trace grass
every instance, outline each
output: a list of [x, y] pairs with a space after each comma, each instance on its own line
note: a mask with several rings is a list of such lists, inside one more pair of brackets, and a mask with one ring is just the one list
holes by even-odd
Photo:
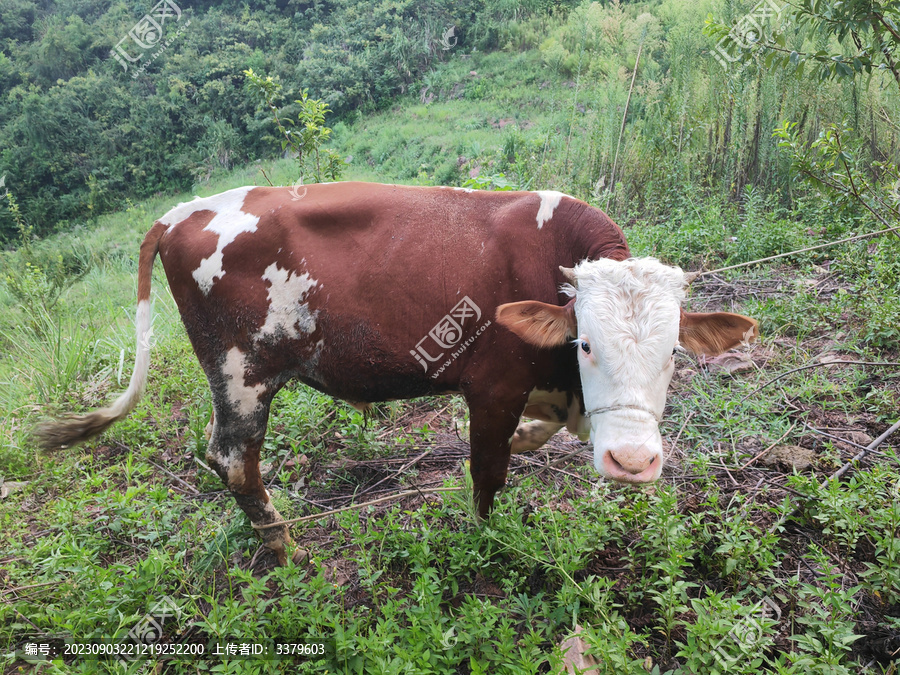
[[[750, 353], [755, 369], [724, 376], [681, 355], [663, 428], [669, 462], [659, 484], [636, 489], [598, 481], [585, 451], [540, 472], [542, 466], [581, 448], [570, 436], [513, 461], [511, 478], [488, 522], [475, 524], [468, 492], [428, 495], [427, 487], [465, 485], [467, 445], [455, 431], [465, 422], [465, 406], [456, 398], [379, 404], [372, 418], [299, 385], [287, 387], [276, 400], [264, 447], [266, 479], [280, 512], [289, 519], [418, 485], [423, 495], [294, 526], [294, 537], [313, 557], [305, 567], [276, 568], [220, 481], [202, 465], [210, 397], [158, 265], [154, 279], [155, 343], [148, 393], [134, 414], [86, 447], [48, 456], [35, 453], [26, 431], [46, 409], [94, 408], [126, 385], [132, 361], [136, 247], [154, 217], [191, 194], [149, 200], [76, 231], [33, 244], [34, 260], [45, 261], [76, 247], [89, 259], [89, 270], [47, 307], [41, 275], [0, 284], [0, 475], [28, 485], [0, 500], [0, 626], [5, 672], [137, 673], [142, 666], [72, 657], [29, 662], [11, 653], [26, 641], [41, 638], [123, 638], [165, 607], [164, 643], [320, 638], [330, 641], [326, 656], [302, 662], [194, 656], [157, 658], [158, 672], [544, 673], [561, 665], [558, 644], [578, 626], [602, 673], [857, 673], [895, 673], [900, 637], [900, 474], [894, 439], [839, 482], [819, 485], [857, 450], [813, 432], [811, 427], [864, 444], [895, 420], [900, 396], [896, 371], [845, 365], [801, 371], [758, 391], [773, 375], [827, 356], [872, 361], [897, 360], [897, 245], [885, 239], [876, 248], [850, 247], [705, 279], [692, 288], [691, 309], [740, 311], [760, 319], [763, 337]], [[466, 63], [435, 76], [436, 101], [409, 100], [391, 111], [336, 128], [335, 143], [354, 158], [346, 177], [413, 182], [461, 182], [476, 165], [484, 175], [505, 171], [524, 183], [556, 165], [525, 171], [509, 147], [534, 151], [553, 123], [554, 106], [528, 101], [528, 55], [506, 66], [484, 58], [470, 67], [491, 84], [479, 88]], [[655, 222], [632, 222], [626, 209], [616, 213], [635, 252], [690, 267], [732, 264], [830, 238], [860, 225], [824, 215], [783, 212], [753, 193], [738, 205], [696, 193], [672, 195], [673, 209]], [[811, 452], [811, 464], [747, 462], [786, 434], [779, 446]], [[202, 195], [266, 179], [255, 165], [196, 187]], [[274, 183], [290, 184], [296, 177], [290, 161], [264, 167]], [[1, 277], [21, 269], [22, 251], [3, 254]], [[519, 110], [519, 128], [496, 128], [508, 109]], [[401, 475], [397, 470], [428, 452]]]

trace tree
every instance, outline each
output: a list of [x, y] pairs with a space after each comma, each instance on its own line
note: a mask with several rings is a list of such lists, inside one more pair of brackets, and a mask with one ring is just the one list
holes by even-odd
[[[900, 91], [900, 0], [845, 0], [841, 3], [830, 0], [801, 0], [787, 5], [781, 12], [784, 29], [772, 31], [760, 30], [760, 21], [747, 21], [765, 2], [761, 2], [734, 26], [728, 26], [708, 16], [705, 32], [723, 40], [724, 46], [739, 52], [746, 60], [755, 50], [763, 54], [765, 67], [792, 69], [802, 76], [810, 63], [822, 80], [831, 77], [852, 77], [864, 73], [871, 75], [878, 70], [891, 72]], [[791, 48], [788, 42], [797, 42], [797, 38], [822, 48]], [[841, 46], [841, 52], [831, 47]]]
[[831, 124], [826, 127], [815, 141], [808, 143], [801, 137], [796, 122], [786, 122], [775, 130], [775, 137], [779, 139], [779, 147], [787, 150], [791, 158], [793, 171], [809, 184], [830, 196], [839, 207], [854, 204], [860, 205], [885, 227], [892, 227], [900, 222], [900, 172], [896, 163], [876, 162], [869, 167], [862, 167], [860, 160], [860, 141], [851, 129], [844, 124]]
[[[708, 17], [705, 32], [719, 39], [719, 44], [735, 52], [744, 61], [754, 60], [756, 54], [763, 55], [763, 67], [791, 71], [801, 78], [809, 63], [819, 79], [852, 78], [865, 74], [871, 77], [880, 71], [890, 73], [900, 91], [900, 0], [847, 0], [840, 2], [821, 0], [801, 0], [785, 7], [781, 30], [770, 32], [760, 29], [759, 21], [747, 21], [745, 16], [733, 28]], [[874, 161], [863, 167], [863, 142], [858, 133], [844, 121], [826, 125], [815, 140], [805, 138], [796, 122], [786, 121], [773, 131], [780, 147], [789, 153], [794, 173], [810, 186], [825, 193], [842, 206], [854, 204], [864, 207], [883, 226], [890, 227], [900, 222], [900, 172], [896, 161]], [[806, 50], [804, 44], [818, 44], [820, 48]]]
[[321, 100], [308, 98], [308, 89], [301, 90], [301, 98], [294, 101], [301, 107], [296, 122], [284, 114], [277, 105], [277, 101], [280, 96], [281, 85], [270, 76], [265, 77], [257, 74], [251, 68], [244, 71], [247, 89], [258, 99], [260, 107], [268, 108], [275, 124], [282, 136], [281, 143], [282, 152], [289, 148], [297, 156], [302, 178], [304, 166], [314, 158], [315, 182], [321, 182], [323, 176], [338, 181], [345, 163], [333, 150], [320, 147], [330, 136], [332, 130], [324, 125], [326, 113], [330, 112], [329, 106]]

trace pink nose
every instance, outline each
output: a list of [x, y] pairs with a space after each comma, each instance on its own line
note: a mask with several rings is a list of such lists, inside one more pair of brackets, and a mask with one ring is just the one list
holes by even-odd
[[662, 459], [657, 452], [652, 451], [644, 445], [639, 446], [623, 446], [605, 451], [602, 461], [604, 470], [610, 478], [619, 482], [636, 483], [647, 483], [655, 481], [659, 475]]

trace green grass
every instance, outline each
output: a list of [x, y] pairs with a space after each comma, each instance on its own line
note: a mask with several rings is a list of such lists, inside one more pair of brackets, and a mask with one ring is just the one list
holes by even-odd
[[[752, 353], [757, 369], [722, 377], [681, 355], [662, 434], [676, 448], [661, 482], [641, 490], [601, 482], [582, 456], [534, 477], [535, 465], [519, 460], [490, 520], [476, 525], [466, 491], [342, 513], [293, 527], [294, 538], [313, 555], [308, 566], [274, 569], [265, 554], [250, 566], [259, 541], [233, 500], [202, 464], [210, 397], [158, 265], [154, 277], [154, 346], [149, 392], [133, 415], [87, 446], [49, 456], [37, 454], [26, 433], [45, 411], [93, 408], [125, 387], [130, 377], [137, 246], [154, 217], [191, 194], [157, 198], [32, 245], [32, 260], [48, 269], [59, 254], [80, 250], [89, 270], [48, 306], [45, 274], [0, 284], [0, 476], [28, 484], [0, 501], [0, 637], [6, 653], [26, 639], [42, 636], [122, 637], [143, 621], [158, 601], [171, 597], [179, 609], [163, 626], [168, 641], [321, 637], [334, 641], [334, 651], [321, 661], [305, 664], [199, 657], [160, 660], [161, 672], [490, 673], [544, 673], [560, 664], [558, 645], [579, 624], [604, 673], [857, 673], [896, 673], [887, 654], [900, 632], [900, 475], [894, 442], [838, 483], [818, 485], [856, 451], [813, 433], [803, 425], [877, 434], [895, 419], [900, 397], [896, 370], [844, 365], [801, 371], [758, 391], [768, 378], [836, 352], [861, 361], [897, 360], [898, 246], [886, 239], [876, 249], [850, 247], [730, 273], [694, 285], [690, 308], [740, 311], [760, 319], [763, 337]], [[500, 172], [536, 187], [560, 187], [563, 148], [553, 130], [564, 110], [534, 98], [535, 55], [511, 59], [484, 55], [435, 73], [436, 100], [423, 105], [416, 95], [388, 112], [335, 128], [335, 143], [353, 158], [345, 178], [460, 184], [477, 165], [484, 176]], [[459, 399], [380, 404], [371, 420], [345, 405], [295, 384], [277, 397], [264, 447], [273, 499], [286, 518], [322, 511], [308, 502], [350, 495], [400, 468], [407, 457], [460, 444], [450, 426], [467, 415]], [[623, 223], [634, 252], [689, 267], [730, 265], [838, 236], [857, 224], [826, 216], [784, 212], [751, 192], [740, 205], [705, 197], [699, 190], [674, 196], [675, 207], [651, 222], [634, 222], [624, 207], [611, 214]], [[465, 469], [458, 457], [440, 464], [421, 463], [389, 485], [399, 490], [426, 481], [464, 487]], [[110, 661], [60, 659], [37, 666], [3, 655], [8, 672], [86, 673], [127, 671]], [[782, 443], [816, 451], [811, 467], [742, 465], [787, 433]], [[266, 179], [256, 164], [195, 187], [201, 196]], [[292, 184], [296, 166], [285, 160], [264, 167], [275, 184]], [[4, 252], [0, 277], [20, 273], [24, 252]], [[761, 615], [764, 601], [777, 605], [781, 617]], [[494, 127], [507, 116], [520, 118], [518, 127]], [[560, 85], [551, 102], [572, 93]], [[469, 69], [484, 75], [481, 89]], [[543, 449], [529, 458], [543, 465]]]

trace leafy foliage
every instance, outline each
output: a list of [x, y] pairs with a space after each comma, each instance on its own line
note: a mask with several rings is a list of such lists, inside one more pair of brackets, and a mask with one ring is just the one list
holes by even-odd
[[[275, 155], [266, 114], [258, 113], [255, 99], [244, 87], [244, 70], [268, 73], [284, 84], [287, 99], [320, 100], [339, 116], [386, 106], [392, 97], [405, 91], [434, 63], [449, 57], [440, 40], [449, 26], [456, 26], [456, 50], [490, 47], [511, 15], [473, 0], [402, 0], [373, 6], [359, 0], [295, 5], [281, 2], [193, 2], [162, 25], [162, 40], [144, 52], [127, 36], [149, 6], [73, 0], [47, 4], [29, 0], [8, 0], [0, 5], [0, 151], [0, 175], [19, 200], [22, 216], [41, 237], [122, 206], [126, 198], [144, 198], [159, 192], [188, 190], [242, 163]], [[17, 229], [7, 212], [0, 209], [0, 243], [14, 243]], [[322, 172], [336, 171], [340, 165], [329, 158], [319, 163]], [[122, 40], [123, 48], [134, 63], [110, 55]], [[285, 116], [297, 117], [294, 102], [285, 108]]]
[[807, 144], [801, 137], [797, 129], [797, 123], [786, 122], [780, 127], [776, 128], [775, 135], [779, 139], [779, 147], [784, 148], [792, 159], [792, 169], [805, 180], [844, 208], [863, 206], [885, 227], [900, 225], [900, 201], [895, 194], [900, 183], [900, 171], [895, 163], [887, 162], [876, 162], [866, 167], [860, 158], [862, 141], [854, 137], [852, 131], [845, 125], [828, 125], [815, 141]]
[[[730, 48], [737, 50], [746, 58], [756, 49], [765, 54], [765, 67], [793, 68], [799, 76], [804, 74], [807, 64], [811, 64], [820, 79], [853, 77], [860, 74], [871, 75], [878, 70], [890, 72], [900, 88], [900, 65], [897, 61], [897, 51], [900, 46], [900, 2], [893, 0], [883, 2], [868, 0], [848, 0], [841, 2], [831, 2], [827, 0], [802, 0], [785, 6], [784, 30], [772, 32], [760, 31], [756, 25], [737, 26], [737, 35], [733, 27], [718, 22], [710, 16], [707, 21], [707, 33], [719, 38], [724, 37]], [[798, 37], [805, 37], [808, 44], [817, 44], [818, 48], [806, 49], [796, 44]], [[828, 43], [833, 38], [841, 51], [834, 50]]]
[[[319, 100], [309, 98], [307, 89], [301, 90], [301, 99], [294, 100], [300, 107], [297, 122], [287, 117], [281, 117], [276, 103], [282, 86], [270, 77], [259, 76], [249, 69], [243, 72], [247, 79], [247, 88], [270, 110], [275, 124], [282, 136], [281, 143], [282, 151], [289, 149], [296, 155], [300, 168], [301, 179], [306, 164], [311, 162], [310, 155], [314, 156], [314, 177], [316, 182], [321, 182], [324, 175], [333, 181], [339, 179], [344, 162], [334, 150], [320, 148], [322, 144], [330, 135], [332, 130], [325, 126], [325, 116], [329, 111], [328, 105]], [[324, 156], [325, 170], [321, 168], [320, 154]]]

